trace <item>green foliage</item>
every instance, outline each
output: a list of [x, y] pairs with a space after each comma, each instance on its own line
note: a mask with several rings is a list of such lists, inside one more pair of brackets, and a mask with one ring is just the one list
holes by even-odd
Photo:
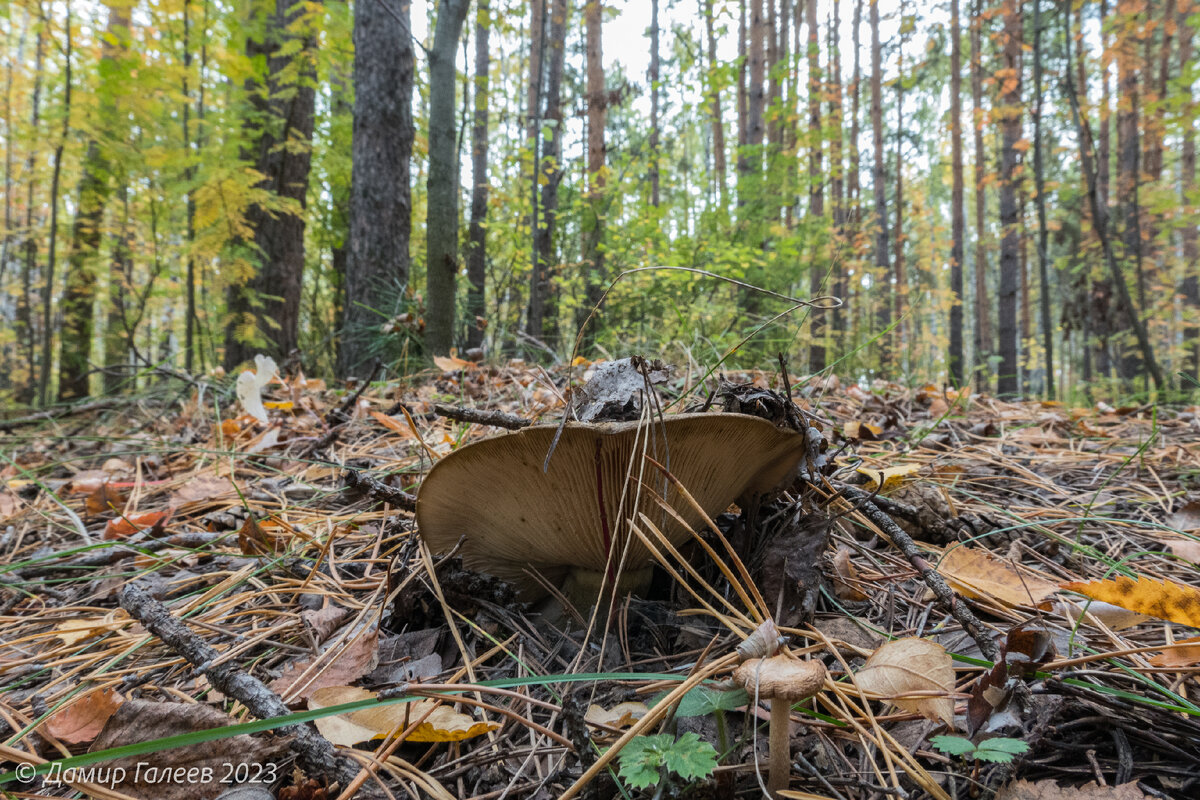
[[702, 740], [694, 732], [687, 732], [677, 739], [669, 733], [636, 737], [623, 747], [619, 755], [619, 776], [634, 788], [647, 788], [658, 783], [661, 771], [664, 767], [684, 780], [691, 781], [708, 777], [717, 766], [717, 753], [711, 744]]
[[[675, 713], [675, 717], [692, 717], [705, 716], [718, 712], [730, 711], [745, 706], [749, 701], [746, 691], [740, 688], [724, 690], [702, 685], [691, 690], [680, 699]], [[651, 707], [658, 704], [667, 694], [663, 693], [657, 696], [650, 702]]]
[[986, 739], [977, 745], [964, 737], [948, 735], [931, 737], [931, 743], [937, 749], [948, 754], [976, 760], [997, 763], [1010, 763], [1015, 755], [1022, 754], [1031, 749], [1024, 740], [1004, 737]]

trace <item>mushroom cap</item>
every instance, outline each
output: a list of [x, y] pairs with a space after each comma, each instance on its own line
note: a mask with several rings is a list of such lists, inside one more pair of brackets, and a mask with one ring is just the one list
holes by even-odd
[[466, 568], [494, 575], [512, 583], [528, 601], [547, 594], [533, 572], [560, 586], [567, 574], [575, 570], [605, 571], [613, 548], [613, 570], [626, 546], [626, 569], [642, 568], [651, 555], [637, 537], [629, 537], [627, 519], [644, 512], [675, 545], [689, 538], [688, 530], [659, 506], [637, 480], [654, 489], [694, 529], [702, 517], [658, 469], [634, 454], [644, 452], [669, 469], [709, 516], [723, 512], [737, 498], [774, 489], [805, 454], [803, 436], [754, 416], [722, 413], [677, 414], [652, 423], [566, 424], [546, 473], [542, 465], [559, 426], [534, 426], [467, 445], [438, 461], [419, 489], [416, 513], [419, 532], [434, 553], [448, 552], [463, 540], [460, 552]]
[[826, 670], [823, 663], [816, 660], [800, 661], [786, 655], [781, 654], [765, 659], [750, 659], [740, 664], [733, 673], [733, 681], [742, 686], [753, 697], [756, 692], [760, 699], [779, 699], [794, 703], [812, 696], [818, 692], [824, 684]]

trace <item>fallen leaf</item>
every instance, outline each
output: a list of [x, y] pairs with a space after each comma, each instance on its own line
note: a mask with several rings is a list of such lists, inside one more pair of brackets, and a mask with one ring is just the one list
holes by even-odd
[[601, 705], [591, 704], [585, 713], [584, 718], [585, 722], [595, 725], [604, 725], [617, 728], [627, 728], [643, 717], [649, 710], [645, 703], [632, 701], [619, 703], [610, 709], [604, 709]]
[[1094, 781], [1081, 787], [1061, 787], [1053, 780], [1046, 779], [1037, 781], [1019, 780], [1002, 787], [996, 795], [994, 800], [1146, 800], [1146, 796], [1138, 787], [1136, 781], [1114, 786], [1098, 786]]
[[931, 402], [928, 410], [931, 417], [940, 418], [949, 412], [949, 403], [943, 398], [937, 395]]
[[[1122, 607], [1099, 601], [1078, 601], [1078, 599], [1059, 598], [1053, 605], [1053, 609], [1072, 624], [1093, 624], [1087, 617], [1091, 616], [1110, 629], [1116, 631], [1135, 626], [1151, 618], [1147, 615], [1138, 613]], [[1048, 603], [1043, 605], [1049, 607]]]
[[356, 680], [374, 669], [378, 663], [378, 630], [373, 630], [368, 633], [351, 633], [344, 639], [315, 656], [304, 656], [288, 663], [284, 669], [282, 675], [270, 684], [270, 688], [283, 697], [285, 703], [309, 698], [313, 693], [323, 688], [344, 685]]
[[85, 503], [86, 512], [92, 516], [123, 510], [127, 500], [125, 495], [107, 483], [103, 483], [87, 496]]
[[1185, 667], [1200, 663], [1200, 637], [1194, 637], [1177, 641], [1175, 645], [1184, 644], [1188, 645], [1183, 647], [1174, 647], [1165, 650], [1160, 654], [1149, 659], [1150, 664], [1160, 667]]
[[845, 423], [843, 427], [843, 435], [848, 439], [866, 441], [876, 441], [883, 431], [882, 427], [875, 425], [852, 420]]
[[190, 479], [171, 494], [169, 503], [173, 508], [194, 503], [210, 503], [225, 499], [236, 494], [235, 486], [227, 477], [203, 476]]
[[877, 489], [884, 490], [890, 489], [900, 485], [906, 477], [918, 472], [923, 465], [912, 463], [903, 465], [881, 469], [865, 467], [860, 467], [855, 471], [867, 477], [866, 488], [872, 491]]
[[154, 511], [126, 514], [107, 522], [103, 536], [105, 540], [126, 538], [139, 531], [149, 529], [149, 535], [156, 539], [162, 535], [165, 525], [171, 515], [171, 510], [166, 511]]
[[414, 433], [412, 429], [406, 421], [402, 421], [377, 411], [371, 411], [371, 416], [382, 425], [392, 431], [406, 438], [414, 438]]
[[[429, 714], [404, 740], [410, 742], [449, 742], [466, 740], [486, 733], [499, 727], [497, 723], [481, 721], [430, 699], [418, 699], [410, 702], [375, 706], [343, 714], [320, 718], [314, 721], [320, 733], [327, 739], [335, 744], [347, 746], [401, 732], [423, 716]], [[353, 686], [330, 686], [314, 692], [308, 699], [308, 708], [316, 709], [374, 698], [375, 693]]]
[[982, 549], [959, 545], [947, 549], [935, 568], [946, 578], [951, 587], [967, 597], [975, 599], [995, 599], [1008, 606], [1036, 605], [1059, 588], [1056, 584], [1024, 571]]
[[435, 365], [444, 372], [451, 372], [470, 369], [477, 365], [472, 362], [468, 361], [452, 356], [435, 356], [433, 359]]
[[1190, 500], [1166, 518], [1165, 524], [1170, 527], [1182, 532], [1200, 532], [1200, 500]]
[[843, 544], [838, 549], [833, 558], [834, 573], [833, 578], [835, 593], [839, 599], [846, 601], [864, 601], [870, 598], [856, 586], [858, 579], [857, 571], [851, 561], [851, 549]]
[[[106, 761], [103, 766], [124, 769], [124, 780], [105, 786], [136, 798], [147, 800], [212, 800], [229, 787], [229, 775], [236, 774], [260, 775], [260, 780], [276, 770], [271, 765], [287, 755], [287, 739], [282, 737], [253, 736], [242, 734], [205, 743], [201, 746], [175, 748], [156, 752], [151, 759], [144, 755]], [[91, 752], [234, 724], [236, 720], [206, 704], [141, 700], [129, 700], [118, 708], [90, 748]], [[207, 782], [195, 777], [189, 781], [171, 779], [179, 768], [194, 776], [213, 776]]]
[[64, 620], [56, 626], [54, 635], [67, 645], [73, 644], [98, 635], [118, 629], [124, 626], [128, 620], [115, 620], [108, 617], [95, 617], [93, 618], [79, 618]]
[[107, 721], [124, 701], [124, 697], [111, 687], [87, 692], [53, 713], [42, 723], [41, 728], [51, 736], [66, 744], [84, 744], [92, 741], [100, 734]]
[[1200, 627], [1200, 589], [1167, 580], [1159, 581], [1140, 575], [1136, 580], [1126, 577], [1120, 577], [1101, 581], [1064, 583], [1061, 588], [1079, 593], [1096, 600], [1110, 603], [1135, 612], [1193, 627]]
[[919, 714], [933, 720], [940, 720], [953, 727], [954, 698], [936, 696], [904, 698], [905, 694], [935, 692], [954, 693], [955, 679], [952, 659], [942, 646], [926, 639], [906, 638], [888, 642], [877, 649], [854, 675], [854, 681], [859, 688], [885, 696], [889, 702], [903, 710]]
[[330, 604], [318, 610], [307, 610], [301, 613], [302, 624], [313, 634], [314, 641], [318, 644], [322, 643], [332, 635], [339, 625], [343, 623], [350, 614], [350, 610], [334, 604]]
[[0, 491], [0, 522], [8, 518], [14, 516], [22, 505], [20, 498], [6, 491]]

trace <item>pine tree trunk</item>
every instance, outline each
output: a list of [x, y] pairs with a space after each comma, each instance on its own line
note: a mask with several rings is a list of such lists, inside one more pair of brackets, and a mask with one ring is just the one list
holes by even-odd
[[[58, 212], [63, 152], [70, 129], [72, 82], [72, 18], [69, 0], [66, 7], [65, 34], [65, 49], [64, 88], [61, 132], [54, 152], [50, 197], [50, 237], [48, 258], [42, 298], [42, 346], [39, 382], [39, 403], [46, 406], [49, 398], [50, 376], [52, 357], [52, 299], [54, 290], [58, 233]], [[66, 315], [66, 297], [63, 301], [64, 320]]]
[[357, 3], [354, 8], [354, 82], [355, 86], [351, 184], [349, 203], [343, 309], [338, 354], [338, 376], [363, 375], [373, 354], [372, 345], [380, 325], [394, 309], [409, 279], [411, 222], [410, 165], [414, 134], [411, 104], [413, 89], [414, 53], [409, 31], [409, 5], [397, 4], [395, 16], [382, 3]]
[[1021, 94], [1020, 55], [1022, 43], [1022, 21], [1020, 0], [1004, 0], [1003, 11], [1001, 105], [997, 110], [1001, 127], [1001, 165], [999, 191], [999, 209], [1002, 232], [1000, 255], [1000, 279], [998, 311], [999, 354], [1001, 359], [997, 377], [997, 392], [1002, 397], [1013, 397], [1019, 392], [1019, 331], [1017, 315], [1020, 272], [1020, 235], [1017, 197], [1018, 183], [1018, 158], [1017, 143], [1021, 137]]
[[[833, 210], [834, 239], [836, 247], [832, 261], [834, 273], [833, 294], [845, 300], [847, 285], [847, 207], [843, 139], [844, 120], [840, 41], [841, 29], [840, 2], [835, 2], [827, 37], [827, 58], [831, 72], [828, 96], [828, 111], [831, 129], [830, 150], [830, 173], [831, 203]], [[835, 309], [828, 312], [837, 353], [842, 350], [843, 339], [842, 335], [846, 329], [844, 309]]]
[[[607, 95], [603, 62], [602, 37], [602, 0], [586, 0], [584, 10], [586, 42], [587, 134], [587, 200], [583, 226], [583, 262], [585, 293], [585, 305], [580, 310], [578, 327], [583, 328], [587, 317], [597, 307], [604, 289], [605, 273], [603, 243], [605, 226], [604, 213], [606, 177], [605, 170], [606, 145]], [[599, 322], [594, 319], [583, 332], [589, 342]]]
[[984, 19], [982, 0], [975, 0], [971, 26], [971, 83], [973, 104], [974, 188], [976, 239], [974, 271], [975, 312], [974, 331], [975, 369], [980, 390], [987, 391], [991, 383], [992, 370], [988, 362], [993, 350], [993, 340], [991, 324], [991, 306], [987, 283], [986, 191], [987, 157], [983, 138], [984, 118], [982, 83], [982, 38]]
[[963, 340], [963, 312], [965, 303], [963, 273], [965, 222], [963, 168], [961, 82], [961, 40], [959, 0], [951, 0], [951, 18], [950, 25], [951, 47], [950, 73], [952, 177], [951, 220], [952, 234], [950, 283], [953, 296], [950, 312], [949, 333], [950, 343], [948, 370], [950, 384], [955, 387], [965, 386]]
[[[1200, 378], [1200, 233], [1195, 212], [1185, 219], [1181, 231], [1184, 278], [1182, 288], [1189, 321], [1184, 328], [1184, 343], [1187, 355], [1184, 361], [1184, 370], [1194, 379]], [[1196, 141], [1195, 124], [1197, 109], [1190, 84], [1186, 87], [1184, 119], [1191, 122], [1185, 125], [1180, 163], [1181, 193], [1181, 204], [1186, 207], [1191, 203], [1196, 191]], [[1195, 30], [1188, 23], [1189, 16], [1198, 10], [1193, 0], [1181, 0], [1179, 12], [1179, 32], [1180, 36], [1179, 63], [1182, 71], [1193, 67], [1194, 38]]]
[[[813, 241], [821, 242], [823, 234], [824, 203], [822, 171], [822, 137], [820, 107], [823, 86], [819, 60], [819, 31], [817, 19], [817, 0], [806, 0], [808, 87], [808, 134], [809, 228], [814, 231]], [[823, 310], [813, 308], [810, 318], [810, 332], [811, 338], [809, 364], [810, 374], [816, 374], [824, 370], [826, 365], [826, 316]], [[824, 294], [828, 248], [810, 245], [810, 292], [813, 297]]]
[[25, 357], [20, 379], [15, 381], [14, 398], [16, 403], [27, 406], [33, 403], [37, 394], [36, 338], [33, 328], [33, 277], [36, 267], [38, 245], [34, 233], [35, 167], [37, 160], [37, 145], [40, 141], [40, 106], [44, 59], [44, 33], [39, 25], [35, 32], [35, 54], [34, 81], [31, 99], [30, 145], [25, 162], [25, 172], [27, 176], [25, 228], [21, 266], [21, 288], [15, 312], [14, 331], [18, 348]]
[[[885, 161], [882, 120], [882, 57], [879, 30], [880, 20], [877, 0], [870, 0], [871, 54], [872, 67], [871, 82], [871, 115], [874, 157], [872, 177], [874, 200], [875, 234], [875, 274], [878, 280], [874, 285], [875, 301], [878, 305], [878, 325], [881, 332], [891, 325], [891, 296], [887, 277], [890, 267], [888, 248], [888, 224], [884, 165]], [[880, 368], [885, 373], [891, 365], [891, 354], [888, 337], [884, 336], [878, 340], [880, 344]]]
[[490, 43], [490, 0], [479, 0], [476, 12], [474, 62], [472, 148], [472, 189], [466, 260], [468, 284], [467, 303], [467, 350], [482, 349], [487, 321], [485, 288], [486, 280], [486, 229], [488, 194], [488, 181], [487, 166], [488, 152]]
[[713, 157], [713, 167], [722, 211], [728, 211], [727, 163], [726, 159], [724, 126], [721, 111], [720, 89], [715, 77], [715, 72], [719, 64], [717, 55], [714, 25], [714, 15], [713, 0], [702, 0], [706, 31], [708, 64], [708, 78], [710, 98]]
[[1042, 55], [1041, 0], [1033, 0], [1035, 4], [1034, 23], [1034, 94], [1036, 106], [1034, 120], [1034, 166], [1037, 216], [1038, 220], [1037, 245], [1041, 322], [1043, 341], [1046, 396], [1051, 400], [1055, 400], [1054, 341], [1054, 332], [1051, 321], [1051, 305], [1048, 257], [1048, 230], [1047, 223], [1042, 135], [1043, 100], [1042, 87]]
[[[910, 354], [906, 346], [908, 336], [906, 330], [908, 324], [905, 318], [907, 293], [907, 287], [903, 224], [904, 201], [903, 190], [903, 162], [902, 147], [904, 131], [903, 104], [904, 91], [903, 82], [903, 39], [902, 35], [898, 61], [898, 75], [900, 79], [896, 81], [897, 126], [895, 132], [895, 194], [894, 198], [895, 220], [893, 229], [894, 245], [893, 289], [895, 332], [891, 339], [899, 346], [892, 351], [899, 354], [898, 366], [906, 371], [910, 365]], [[899, 13], [903, 16], [903, 2]]]
[[[305, 256], [305, 214], [314, 122], [316, 32], [297, 18], [306, 11], [288, 0], [261, 0], [254, 5], [252, 15], [266, 15], [262, 35], [247, 38], [246, 53], [250, 59], [266, 58], [267, 72], [265, 85], [254, 77], [247, 80], [245, 90], [254, 114], [247, 121], [253, 148], [244, 155], [266, 179], [260, 186], [280, 197], [294, 201], [301, 213], [277, 213], [255, 205], [247, 214], [247, 222], [254, 231], [254, 246], [260, 254], [260, 266], [245, 286], [232, 286], [227, 300], [232, 322], [227, 329], [224, 362], [230, 372], [262, 351], [280, 360], [298, 352], [300, 298]], [[299, 53], [287, 53], [289, 43], [299, 39]], [[301, 66], [299, 71], [290, 69], [297, 58]]]
[[[1121, 239], [1125, 268], [1135, 276], [1137, 300], [1135, 314], [1143, 314], [1146, 307], [1146, 287], [1143, 266], [1139, 200], [1140, 141], [1139, 122], [1140, 88], [1137, 49], [1139, 0], [1119, 0], [1117, 11], [1120, 24], [1117, 45], [1117, 62], [1119, 98], [1117, 116], [1117, 132], [1118, 166], [1117, 187], [1121, 208]], [[1142, 370], [1139, 354], [1131, 344], [1123, 342], [1119, 364], [1123, 381], [1132, 381]], [[1118, 331], [1132, 331], [1136, 322], [1122, 314]]]
[[455, 306], [456, 278], [459, 265], [458, 242], [458, 205], [459, 185], [457, 165], [455, 114], [456, 79], [455, 58], [469, 2], [465, 0], [439, 0], [433, 45], [429, 53], [429, 159], [427, 183], [426, 259], [427, 281], [426, 301], [427, 305], [425, 343], [427, 356], [447, 355], [454, 344], [456, 317]]
[[660, 203], [659, 143], [660, 139], [660, 91], [659, 87], [660, 74], [659, 40], [660, 36], [659, 23], [659, 0], [651, 0], [651, 23], [650, 30], [651, 46], [648, 78], [650, 83], [651, 105], [651, 127], [649, 143], [650, 153], [650, 161], [649, 178], [651, 190], [651, 205], [657, 209]]
[[[861, 194], [861, 158], [859, 144], [861, 133], [860, 107], [861, 87], [860, 29], [861, 29], [863, 0], [855, 0], [852, 37], [853, 57], [853, 74], [851, 84], [851, 111], [847, 181], [848, 213], [850, 222], [849, 239], [851, 244], [850, 251], [854, 271], [861, 282], [862, 266], [867, 260], [863, 252], [864, 212]], [[854, 310], [851, 293], [858, 297], [854, 284], [847, 282], [845, 292], [842, 296], [846, 305], [834, 313], [844, 318], [850, 317]], [[854, 315], [854, 321], [862, 320], [862, 314]], [[847, 319], [846, 330], [852, 330], [852, 326]]]

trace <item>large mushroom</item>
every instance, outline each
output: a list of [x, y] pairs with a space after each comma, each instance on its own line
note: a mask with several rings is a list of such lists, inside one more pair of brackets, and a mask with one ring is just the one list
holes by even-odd
[[754, 416], [724, 413], [677, 414], [652, 423], [566, 424], [545, 473], [542, 467], [558, 426], [534, 426], [471, 444], [443, 458], [434, 466], [419, 490], [416, 514], [420, 534], [435, 553], [449, 552], [460, 543], [464, 566], [511, 582], [526, 600], [535, 601], [548, 594], [541, 580], [560, 586], [572, 601], [594, 601], [603, 588], [611, 588], [617, 564], [623, 563], [618, 591], [636, 591], [650, 580], [650, 553], [638, 539], [629, 535], [628, 520], [644, 512], [675, 545], [689, 538], [687, 528], [660, 508], [643, 486], [653, 487], [692, 529], [701, 523], [701, 516], [651, 463], [640, 458], [643, 452], [665, 466], [709, 516], [721, 513], [734, 501], [775, 489], [805, 455], [805, 436]]

